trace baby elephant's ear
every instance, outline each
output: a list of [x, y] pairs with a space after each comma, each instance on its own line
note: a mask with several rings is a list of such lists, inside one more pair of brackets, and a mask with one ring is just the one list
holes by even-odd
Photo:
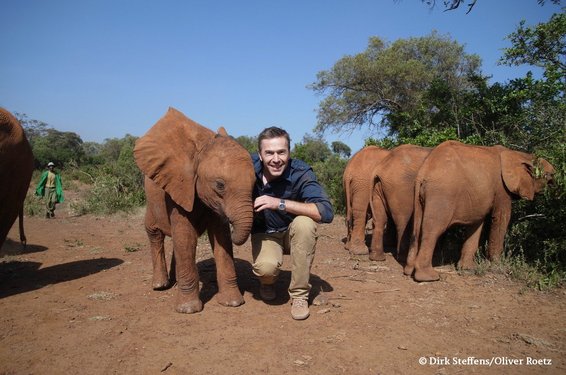
[[532, 158], [530, 155], [514, 151], [508, 150], [506, 151], [502, 151], [500, 155], [501, 163], [501, 172], [503, 181], [508, 190], [513, 193], [520, 196], [522, 199], [533, 200], [535, 193], [535, 188], [534, 179], [532, 174], [533, 166]]
[[218, 127], [217, 134], [221, 136], [228, 137], [228, 133], [226, 131], [224, 127], [220, 127], [219, 129]]
[[192, 134], [200, 128], [198, 124], [194, 123], [180, 112], [170, 108], [166, 115], [162, 118], [143, 136], [137, 140], [134, 150], [135, 161], [142, 172], [170, 195], [173, 200], [187, 211], [192, 211], [195, 197], [196, 156], [197, 148]]

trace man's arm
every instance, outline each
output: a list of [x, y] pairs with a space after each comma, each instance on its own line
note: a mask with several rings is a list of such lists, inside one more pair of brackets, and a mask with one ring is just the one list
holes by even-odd
[[[304, 203], [287, 199], [284, 199], [287, 212], [296, 215], [306, 216], [312, 219], [317, 222], [321, 222], [321, 216], [318, 208], [315, 203]], [[259, 212], [265, 209], [278, 210], [279, 204], [282, 199], [265, 195], [257, 198], [254, 203], [254, 211]]]

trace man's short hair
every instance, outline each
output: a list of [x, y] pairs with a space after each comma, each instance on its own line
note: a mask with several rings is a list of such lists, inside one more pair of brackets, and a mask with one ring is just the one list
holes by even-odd
[[287, 131], [278, 127], [272, 126], [274, 127], [270, 127], [266, 128], [259, 134], [258, 139], [258, 151], [261, 151], [261, 144], [262, 140], [282, 137], [286, 138], [288, 145], [289, 150], [290, 148], [291, 140], [289, 135]]

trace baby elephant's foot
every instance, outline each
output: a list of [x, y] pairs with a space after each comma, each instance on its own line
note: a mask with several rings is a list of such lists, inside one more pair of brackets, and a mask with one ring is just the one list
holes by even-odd
[[236, 307], [244, 304], [245, 302], [243, 297], [239, 290], [233, 291], [226, 291], [220, 292], [216, 295], [216, 299], [218, 303], [224, 306], [231, 307]]
[[165, 279], [161, 278], [158, 279], [154, 278], [152, 285], [153, 290], [164, 290], [168, 289], [172, 285], [170, 281], [166, 278]]
[[203, 307], [202, 301], [198, 298], [188, 298], [188, 296], [181, 294], [183, 293], [178, 292], [176, 306], [176, 311], [180, 313], [184, 313], [188, 314], [195, 313], [202, 311]]

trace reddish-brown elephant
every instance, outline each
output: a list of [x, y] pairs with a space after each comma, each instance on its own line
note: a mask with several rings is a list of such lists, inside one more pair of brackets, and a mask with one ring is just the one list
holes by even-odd
[[370, 216], [370, 201], [371, 193], [370, 189], [371, 171], [377, 163], [389, 154], [389, 151], [376, 146], [367, 146], [358, 151], [348, 162], [343, 173], [343, 184], [346, 201], [346, 219], [347, 233], [346, 242], [344, 246], [346, 250], [355, 255], [359, 255], [368, 254], [368, 249], [365, 242], [365, 232], [367, 221]]
[[17, 217], [19, 216], [19, 222], [20, 240], [25, 246], [26, 240], [23, 223], [23, 210], [24, 202], [30, 182], [34, 166], [34, 157], [31, 148], [24, 131], [20, 123], [11, 113], [0, 107], [0, 181], [3, 181], [0, 185], [0, 249], [5, 241], [8, 233]]
[[170, 285], [164, 251], [164, 236], [171, 236], [173, 244], [173, 252], [176, 268], [177, 294], [176, 311], [183, 313], [201, 312], [203, 305], [199, 297], [199, 276], [195, 258], [198, 237], [207, 229], [213, 251], [217, 269], [218, 293], [216, 297], [219, 303], [226, 306], [239, 306], [245, 302], [237, 284], [237, 277], [234, 264], [232, 242], [238, 245], [244, 244], [250, 233], [253, 218], [252, 191], [255, 177], [250, 154], [221, 128], [217, 134], [191, 120], [177, 110], [170, 108], [166, 114], [142, 137], [137, 141], [134, 151], [135, 161], [145, 176], [145, 189], [147, 201], [145, 224], [150, 244], [153, 264], [153, 289], [163, 289]]
[[467, 227], [466, 235], [458, 265], [459, 269], [471, 269], [475, 267], [474, 256], [478, 248], [483, 225], [487, 218], [491, 218], [491, 223], [488, 242], [488, 256], [490, 260], [497, 261], [503, 252], [504, 238], [510, 219], [513, 199], [525, 199], [530, 200], [548, 184], [553, 181], [554, 167], [545, 160], [526, 153], [511, 150], [502, 146], [487, 147], [467, 145], [454, 141], [447, 141], [436, 147], [426, 159], [418, 173], [415, 184], [415, 203], [413, 239], [404, 271], [407, 275], [414, 274], [415, 281], [434, 281], [439, 279], [438, 272], [432, 268], [432, 257], [437, 240], [452, 224], [460, 224]]
[[410, 237], [412, 233], [412, 222], [415, 178], [419, 169], [432, 149], [428, 148], [407, 144], [395, 148], [379, 162], [375, 166], [371, 173], [370, 185], [371, 197], [371, 212], [374, 226], [369, 254], [369, 260], [384, 261], [385, 257], [383, 242], [384, 231], [388, 221], [393, 222], [396, 230], [397, 246], [397, 259], [401, 262], [405, 262], [410, 242]]

